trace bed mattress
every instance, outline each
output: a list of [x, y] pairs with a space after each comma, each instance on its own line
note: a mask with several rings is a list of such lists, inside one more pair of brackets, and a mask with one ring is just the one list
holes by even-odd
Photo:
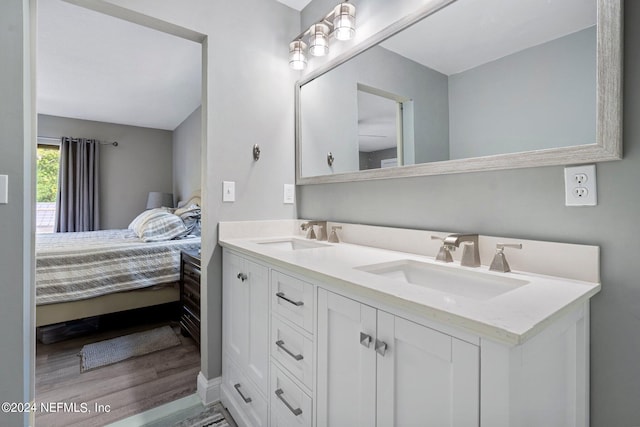
[[200, 237], [196, 237], [158, 242], [142, 242], [132, 230], [103, 230], [101, 231], [42, 234], [36, 235], [36, 305], [79, 300], [95, 297], [111, 293], [143, 288], [179, 280], [181, 250], [196, 250], [200, 248]]

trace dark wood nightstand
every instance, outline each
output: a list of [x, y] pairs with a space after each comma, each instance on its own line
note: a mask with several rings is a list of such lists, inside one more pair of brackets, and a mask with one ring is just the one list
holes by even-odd
[[201, 261], [200, 254], [196, 251], [181, 251], [181, 258], [180, 289], [180, 325], [182, 334], [185, 336], [190, 335], [200, 346], [200, 332], [201, 328], [200, 313], [200, 293]]

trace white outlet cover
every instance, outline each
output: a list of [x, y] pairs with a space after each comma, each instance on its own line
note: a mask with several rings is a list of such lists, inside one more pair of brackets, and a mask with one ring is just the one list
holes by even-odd
[[565, 206], [593, 206], [597, 205], [596, 176], [596, 170], [595, 165], [583, 165], [579, 166], [565, 167]]
[[231, 181], [223, 181], [223, 202], [235, 202], [235, 182]]

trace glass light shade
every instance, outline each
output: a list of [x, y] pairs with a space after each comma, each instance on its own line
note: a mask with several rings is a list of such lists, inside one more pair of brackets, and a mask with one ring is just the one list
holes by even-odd
[[347, 2], [344, 2], [334, 8], [334, 19], [333, 23], [334, 27], [334, 34], [337, 40], [349, 40], [355, 36], [355, 6]]
[[328, 25], [322, 23], [318, 23], [310, 26], [309, 51], [313, 56], [323, 56], [329, 53], [329, 48], [329, 29]]
[[290, 43], [289, 50], [289, 64], [292, 69], [297, 70], [302, 70], [306, 67], [307, 63], [306, 53], [305, 53], [307, 46], [302, 40], [297, 40]]

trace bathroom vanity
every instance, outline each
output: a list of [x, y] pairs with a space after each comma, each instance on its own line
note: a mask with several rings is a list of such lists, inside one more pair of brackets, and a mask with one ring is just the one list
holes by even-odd
[[[588, 426], [589, 299], [600, 290], [598, 247], [479, 236], [480, 267], [460, 267], [460, 251], [454, 251], [452, 264], [435, 261], [441, 242], [430, 237], [450, 234], [327, 222], [325, 231], [340, 225], [340, 244], [307, 239], [300, 227], [302, 220], [219, 223], [219, 242], [223, 248], [223, 366], [222, 401], [241, 426], [411, 426], [415, 425], [512, 427], [535, 425]], [[488, 271], [498, 243], [522, 243], [522, 250], [506, 252], [513, 271], [507, 273]]]

